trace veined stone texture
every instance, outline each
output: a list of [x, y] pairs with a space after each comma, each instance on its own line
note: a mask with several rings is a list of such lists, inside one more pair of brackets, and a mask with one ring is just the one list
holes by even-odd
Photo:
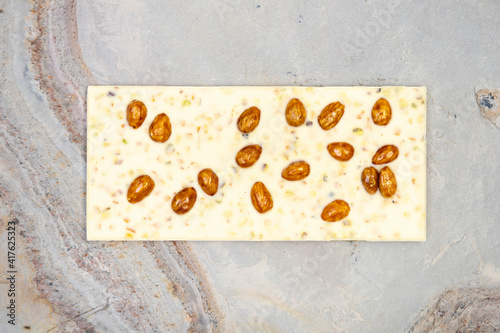
[[[500, 130], [481, 114], [475, 91], [500, 88], [499, 1], [313, 1], [185, 1], [89, 0], [74, 1], [36, 0], [0, 0], [0, 211], [1, 332], [403, 332], [492, 332], [498, 330], [500, 273], [499, 241], [500, 227]], [[311, 242], [87, 242], [85, 236], [86, 136], [86, 92], [88, 85], [188, 85], [419, 86], [427, 86], [427, 241], [423, 243]], [[7, 224], [16, 220], [16, 327], [7, 323]]]

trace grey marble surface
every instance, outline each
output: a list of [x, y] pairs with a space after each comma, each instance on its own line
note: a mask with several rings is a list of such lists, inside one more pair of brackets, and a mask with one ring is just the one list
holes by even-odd
[[[7, 223], [16, 220], [16, 305], [16, 326], [9, 325], [6, 318], [7, 270], [6, 254], [0, 255], [2, 313], [0, 317], [0, 332], [403, 332], [493, 332], [500, 329], [500, 129], [482, 115], [476, 103], [476, 90], [500, 88], [500, 1], [388, 1], [194, 1], [84, 0], [80, 1], [0, 0], [0, 195], [1, 253], [6, 253]], [[427, 243], [309, 242], [229, 242], [86, 242], [85, 233], [86, 90], [88, 85], [125, 85], [425, 85], [428, 89], [428, 220]]]

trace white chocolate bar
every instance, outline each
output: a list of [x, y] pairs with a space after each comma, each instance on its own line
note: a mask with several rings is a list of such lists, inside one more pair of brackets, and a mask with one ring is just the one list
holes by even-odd
[[[426, 237], [426, 87], [127, 87], [93, 87], [88, 88], [87, 204], [87, 240], [325, 240], [424, 241]], [[369, 195], [360, 181], [363, 168], [373, 166], [378, 170], [387, 165], [373, 165], [371, 160], [378, 148], [388, 143], [399, 148], [399, 158], [388, 164], [397, 178], [397, 192], [391, 199], [383, 198], [380, 192]], [[140, 175], [149, 175], [155, 182], [154, 190], [142, 201], [132, 204], [127, 201], [127, 191], [132, 181]], [[250, 189], [257, 180], [263, 182], [271, 194], [274, 202], [272, 209], [262, 214], [256, 211], [250, 199]], [[318, 124], [318, 116], [326, 105], [337, 101], [345, 105], [344, 115], [333, 129], [325, 131]], [[197, 192], [197, 200], [192, 210], [183, 215], [176, 215], [171, 206], [173, 196], [185, 187], [194, 187]], [[170, 119], [172, 130], [170, 138], [165, 143], [153, 142], [149, 135], [149, 127], [155, 116], [165, 112]], [[339, 222], [324, 222], [321, 217], [322, 209], [335, 199], [342, 199], [350, 205], [350, 214]], [[285, 120], [286, 105], [293, 98], [298, 98], [304, 105], [307, 112], [307, 122], [298, 127], [290, 127]], [[246, 136], [241, 133], [236, 124], [241, 113], [252, 105], [262, 110], [259, 126]], [[251, 168], [240, 168], [234, 160], [239, 149], [251, 144], [259, 144], [263, 150], [259, 159]], [[134, 129], [127, 123], [126, 106], [133, 100], [141, 100], [147, 106], [147, 117], [141, 127]], [[372, 107], [381, 96], [388, 100], [392, 108], [392, 119], [387, 126], [375, 125], [371, 117]], [[214, 196], [205, 195], [197, 181], [199, 170], [210, 168], [219, 176], [219, 190]], [[301, 181], [286, 181], [281, 176], [282, 170], [291, 163], [305, 160], [311, 167], [311, 174]], [[354, 156], [347, 162], [336, 161], [327, 151], [327, 144], [339, 141], [348, 142], [355, 148]]]

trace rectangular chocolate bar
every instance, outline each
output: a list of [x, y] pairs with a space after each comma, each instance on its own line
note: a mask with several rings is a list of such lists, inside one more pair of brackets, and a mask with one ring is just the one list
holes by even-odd
[[87, 205], [87, 240], [323, 240], [424, 241], [426, 236], [426, 88], [421, 87], [177, 87], [91, 86], [88, 90]]

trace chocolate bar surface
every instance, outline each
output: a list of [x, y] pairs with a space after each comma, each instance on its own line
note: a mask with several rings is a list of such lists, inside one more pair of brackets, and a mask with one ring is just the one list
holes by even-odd
[[[88, 88], [87, 205], [87, 240], [327, 240], [424, 241], [426, 236], [426, 87], [174, 87], [92, 86]], [[397, 186], [394, 193], [387, 198], [382, 195], [387, 188], [386, 177], [374, 194], [369, 194], [362, 181], [363, 170], [371, 166], [380, 173], [386, 166], [390, 169]], [[372, 110], [381, 99], [387, 101], [392, 111], [388, 124], [377, 125]], [[236, 157], [239, 151], [248, 146], [260, 147], [261, 153], [251, 166], [243, 167]], [[343, 106], [343, 114], [332, 128], [323, 129], [330, 118], [320, 116], [327, 106], [337, 102]], [[210, 169], [218, 180], [215, 195], [207, 194], [199, 180], [200, 171]], [[395, 146], [398, 152], [395, 159], [383, 164], [374, 164], [374, 156], [383, 146]], [[144, 105], [146, 113], [142, 123], [135, 128], [131, 124], [131, 101], [139, 101]], [[307, 176], [296, 180], [292, 169], [288, 178], [283, 171], [296, 162], [305, 162], [309, 169]], [[243, 112], [256, 107], [260, 112], [257, 126], [252, 129], [255, 118], [249, 118], [251, 132], [238, 121]], [[164, 113], [170, 122], [168, 137], [164, 142], [156, 140], [156, 128], [168, 129], [157, 125]], [[139, 176], [148, 176], [154, 184], [152, 190], [141, 183], [131, 190], [140, 197], [138, 203], [130, 199], [131, 186]], [[354, 150], [347, 161], [333, 155], [346, 153], [334, 143], [348, 144]], [[348, 215], [324, 210], [346, 208], [333, 203], [344, 202], [348, 208]], [[262, 183], [268, 193], [256, 192], [255, 183]], [[191, 187], [195, 197], [188, 200], [182, 197]], [[293, 99], [297, 99], [303, 107], [290, 106]], [[176, 207], [190, 206], [187, 212], [179, 211]], [[328, 216], [338, 217], [339, 221], [329, 222]], [[258, 209], [263, 200], [268, 210]], [[289, 116], [295, 117], [298, 123], [290, 123]], [[251, 161], [257, 154], [250, 150]]]

